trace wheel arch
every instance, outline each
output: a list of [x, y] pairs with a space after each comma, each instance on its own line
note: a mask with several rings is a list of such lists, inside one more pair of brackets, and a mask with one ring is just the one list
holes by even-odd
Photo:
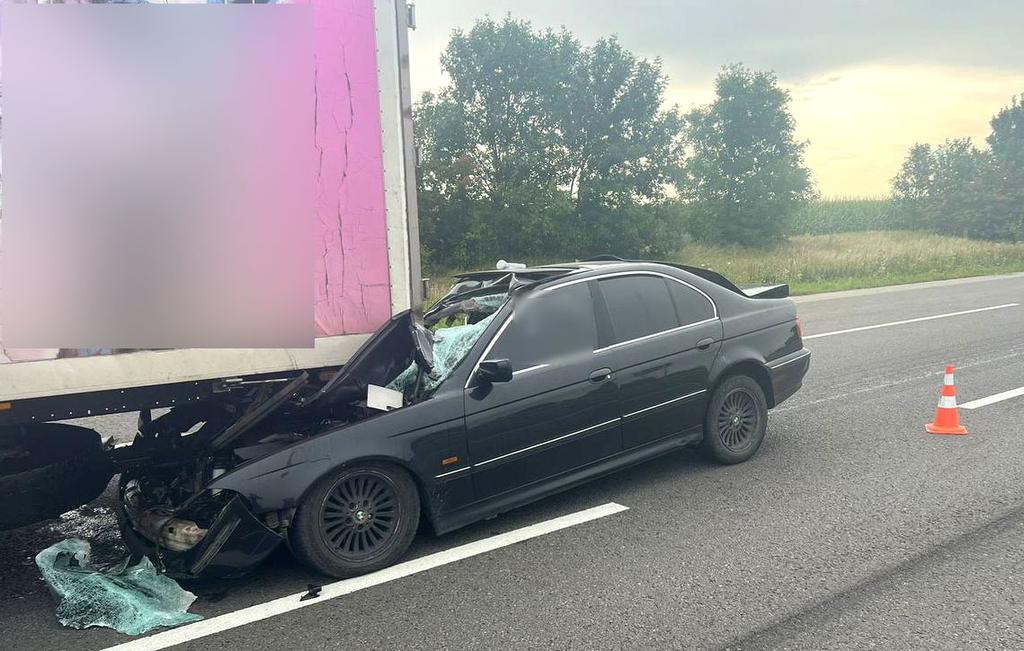
[[420, 502], [420, 516], [426, 518], [433, 529], [435, 525], [435, 505], [427, 486], [422, 477], [407, 460], [397, 457], [384, 454], [371, 454], [363, 456], [354, 457], [324, 468], [315, 479], [311, 480], [298, 498], [297, 503], [303, 503], [320, 482], [333, 473], [345, 468], [373, 462], [389, 464], [399, 468], [409, 475], [415, 485]]
[[713, 395], [715, 391], [727, 378], [739, 375], [744, 375], [750, 377], [756, 381], [764, 393], [768, 409], [775, 407], [774, 392], [770, 372], [763, 362], [752, 358], [747, 358], [727, 363], [717, 374], [711, 383], [709, 395]]

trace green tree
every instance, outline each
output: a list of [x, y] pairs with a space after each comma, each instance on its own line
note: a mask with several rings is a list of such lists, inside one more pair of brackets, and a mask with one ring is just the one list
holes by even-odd
[[1000, 110], [990, 121], [992, 131], [986, 140], [991, 152], [999, 164], [1008, 172], [1020, 173], [1024, 172], [1024, 96], [1012, 98], [1010, 105]]
[[930, 206], [930, 223], [933, 230], [961, 236], [994, 239], [1000, 239], [993, 222], [989, 200], [991, 166], [989, 154], [976, 148], [970, 138], [949, 139], [933, 151], [933, 174], [927, 202]]
[[552, 117], [551, 101], [565, 84], [573, 43], [566, 33], [534, 32], [528, 23], [507, 18], [500, 22], [489, 19], [480, 20], [467, 32], [455, 30], [440, 60], [450, 82], [436, 95], [426, 93], [416, 107], [416, 128], [422, 154], [419, 185], [424, 244], [429, 260], [464, 266], [503, 256], [546, 253], [557, 239], [550, 216], [558, 210], [557, 130]]
[[[662, 110], [667, 79], [662, 73], [660, 61], [640, 60], [621, 46], [615, 38], [599, 40], [590, 48], [578, 48], [567, 86], [553, 108], [560, 135], [562, 182], [572, 206], [573, 221], [568, 225], [576, 236], [577, 250], [585, 254], [609, 251], [640, 254], [664, 254], [660, 243], [680, 242], [669, 232], [661, 232], [662, 240], [654, 237], [672, 222], [679, 231], [679, 224], [673, 222], [673, 212], [656, 205], [665, 200], [666, 188], [680, 177], [682, 158], [681, 134], [682, 120], [676, 108]], [[649, 210], [635, 208], [650, 205]]]
[[464, 263], [476, 247], [475, 241], [473, 208], [480, 198], [474, 178], [475, 164], [465, 152], [467, 147], [460, 115], [451, 110], [453, 105], [440, 103], [430, 92], [424, 94], [416, 110], [416, 135], [422, 154], [417, 174], [420, 237], [424, 258], [434, 260], [439, 252], [444, 252], [454, 264]]
[[995, 230], [1000, 231], [1002, 239], [1024, 239], [1024, 97], [1014, 97], [1009, 106], [1000, 110], [990, 123], [992, 130], [987, 139], [992, 158], [992, 177], [990, 186], [992, 210], [998, 223]]
[[898, 209], [894, 213], [900, 216], [900, 222], [892, 224], [915, 230], [934, 230], [933, 217], [929, 200], [933, 188], [935, 163], [931, 146], [927, 144], [915, 143], [908, 152], [897, 175], [892, 179], [892, 198]]
[[690, 153], [685, 168], [685, 181], [680, 193], [694, 204], [692, 226], [695, 236], [705, 240], [757, 245], [782, 239], [786, 235], [789, 218], [797, 208], [814, 194], [809, 172], [802, 162], [805, 143], [796, 140], [794, 119], [789, 111], [789, 93], [779, 87], [776, 76], [772, 72], [757, 71], [735, 64], [724, 68], [717, 78], [715, 100], [709, 105], [687, 113], [687, 143]]
[[907, 227], [973, 237], [979, 237], [987, 222], [987, 192], [986, 179], [989, 169], [987, 154], [977, 149], [969, 138], [948, 140], [937, 148], [918, 143], [911, 147], [897, 175], [892, 182], [892, 198], [906, 215]]
[[675, 109], [661, 111], [665, 82], [658, 63], [638, 59], [610, 38], [585, 49], [568, 31], [534, 31], [529, 23], [506, 17], [503, 21], [480, 20], [467, 32], [455, 31], [441, 59], [449, 82], [436, 94], [425, 94], [415, 108], [416, 128], [422, 154], [419, 175], [421, 233], [427, 258], [432, 262], [463, 266], [503, 258], [573, 257], [611, 251], [625, 255], [663, 255], [681, 240], [676, 212], [666, 206], [666, 186], [680, 174], [679, 116]]
[[950, 139], [936, 149], [924, 144], [915, 144], [908, 152], [899, 172], [892, 182], [892, 200], [907, 217], [909, 227], [976, 238], [999, 240], [1024, 240], [1024, 102], [1014, 97], [1010, 105], [1000, 110], [991, 121], [992, 132], [987, 138], [988, 150], [979, 150], [968, 138]]

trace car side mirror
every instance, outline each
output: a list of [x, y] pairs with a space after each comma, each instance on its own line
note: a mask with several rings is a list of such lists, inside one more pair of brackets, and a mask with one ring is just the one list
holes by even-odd
[[478, 379], [483, 383], [489, 384], [494, 383], [502, 383], [511, 381], [513, 374], [512, 365], [508, 359], [499, 359], [497, 360], [485, 360], [480, 362], [478, 369]]

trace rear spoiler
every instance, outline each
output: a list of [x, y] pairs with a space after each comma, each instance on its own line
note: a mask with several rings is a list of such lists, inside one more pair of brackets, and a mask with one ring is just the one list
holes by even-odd
[[584, 262], [597, 261], [609, 261], [642, 263], [649, 262], [670, 266], [688, 272], [727, 289], [751, 298], [789, 298], [789, 288], [788, 284], [771, 285], [742, 289], [720, 274], [705, 268], [664, 261], [638, 260], [628, 260], [612, 255], [600, 255], [583, 260]]
[[742, 291], [747, 297], [760, 299], [765, 298], [788, 298], [790, 293], [788, 284], [778, 284], [742, 289]]

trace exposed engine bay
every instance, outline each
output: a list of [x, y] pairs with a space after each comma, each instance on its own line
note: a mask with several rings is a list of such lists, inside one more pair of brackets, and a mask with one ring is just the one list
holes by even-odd
[[[296, 508], [255, 513], [237, 492], [207, 488], [209, 483], [241, 466], [325, 432], [385, 414], [389, 407], [403, 408], [428, 399], [469, 352], [513, 291], [540, 278], [518, 274], [482, 272], [459, 277], [457, 284], [421, 317], [409, 310], [394, 316], [361, 347], [343, 368], [270, 381], [239, 382], [228, 386], [221, 399], [179, 406], [152, 420], [140, 417], [140, 428], [132, 444], [111, 451], [121, 475], [118, 510], [124, 536], [129, 546], [152, 557], [159, 567], [176, 576], [193, 576], [206, 572], [226, 576], [237, 573], [231, 558], [234, 549], [247, 557], [246, 568], [254, 555], [268, 554], [285, 536]], [[395, 400], [387, 407], [375, 406], [370, 398], [383, 392]]]

